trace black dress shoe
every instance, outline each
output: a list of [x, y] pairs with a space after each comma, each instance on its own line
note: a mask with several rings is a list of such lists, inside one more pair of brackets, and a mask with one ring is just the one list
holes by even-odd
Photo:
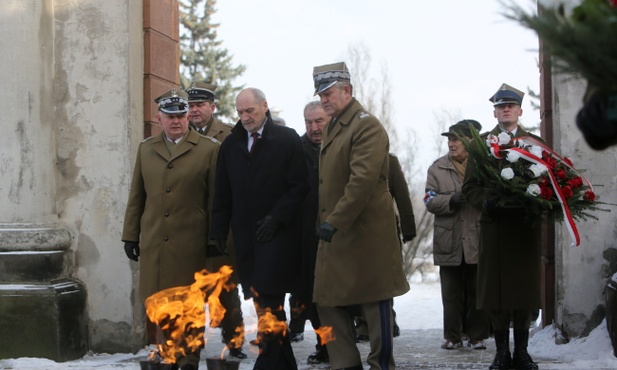
[[512, 360], [512, 364], [515, 369], [520, 370], [538, 370], [538, 365], [533, 361], [531, 357], [526, 350], [515, 350]]
[[507, 351], [499, 351], [497, 352], [493, 361], [489, 367], [489, 370], [506, 370], [510, 369], [511, 363], [511, 354], [509, 350]]
[[308, 357], [307, 363], [310, 364], [317, 364], [328, 363], [329, 361], [329, 356], [327, 350], [325, 346], [321, 346], [320, 348], [316, 348], [318, 349], [310, 355]]
[[369, 341], [369, 337], [368, 335], [360, 334], [361, 335], [357, 335], [356, 340], [357, 344], [358, 343], [368, 342]]
[[246, 359], [247, 357], [247, 356], [242, 350], [242, 348], [230, 348], [229, 353], [230, 356], [235, 357], [241, 359]]
[[393, 337], [395, 337], [395, 338], [399, 336], [400, 336], [400, 330], [399, 326], [395, 323], [393, 327]]

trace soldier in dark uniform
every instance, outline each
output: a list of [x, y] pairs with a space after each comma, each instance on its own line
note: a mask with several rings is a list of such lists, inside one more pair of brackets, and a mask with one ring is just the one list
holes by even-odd
[[[216, 97], [215, 92], [216, 86], [209, 84], [195, 82], [187, 89], [189, 108], [189, 123], [200, 134], [212, 137], [221, 142], [230, 134], [233, 125], [220, 122], [213, 114], [216, 108], [215, 101]], [[231, 356], [243, 359], [248, 357], [242, 350], [243, 338], [235, 329], [240, 328], [243, 332], [244, 325], [237, 285], [239, 281], [237, 272], [233, 272], [231, 280], [237, 286], [230, 291], [224, 290], [220, 294], [219, 298], [226, 311], [220, 325], [223, 341], [229, 349]], [[207, 247], [207, 256], [206, 269], [213, 272], [217, 271], [224, 265], [230, 265], [235, 271], [235, 250], [230, 233], [227, 243], [227, 255], [218, 250], [212, 240]]]
[[[412, 241], [416, 234], [415, 218], [408, 184], [407, 183], [398, 157], [392, 153], [389, 153], [388, 187], [396, 206], [397, 215], [397, 235], [402, 236], [401, 252], [402, 254], [402, 244]], [[355, 318], [356, 342], [365, 342], [369, 341], [368, 330], [365, 319], [362, 316], [357, 306], [350, 309], [350, 314]], [[400, 328], [396, 321], [396, 313], [393, 308], [393, 337], [398, 337], [400, 334]]]
[[[505, 207], [497, 206], [499, 200], [495, 190], [486, 186], [477, 174], [475, 162], [471, 159], [467, 166], [462, 190], [465, 198], [471, 205], [480, 210], [480, 235], [477, 280], [477, 308], [490, 310], [491, 323], [493, 327], [496, 347], [496, 355], [489, 369], [510, 369], [511, 364], [516, 369], [534, 370], [539, 368], [527, 352], [529, 332], [533, 311], [541, 307], [541, 243], [540, 232], [541, 220], [526, 213], [524, 207], [511, 206]], [[515, 138], [529, 136], [542, 139], [527, 132], [517, 122], [522, 113], [521, 105], [524, 93], [504, 83], [499, 90], [489, 100], [494, 104], [494, 115], [499, 124], [489, 133], [496, 136], [502, 132], [507, 132]], [[512, 357], [509, 346], [509, 331], [511, 321], [514, 337], [514, 352]]]

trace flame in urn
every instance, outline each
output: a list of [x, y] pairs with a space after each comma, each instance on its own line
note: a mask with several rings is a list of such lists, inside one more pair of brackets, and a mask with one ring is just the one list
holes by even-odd
[[223, 288], [229, 290], [234, 288], [234, 283], [227, 283], [233, 271], [230, 266], [225, 265], [220, 268], [218, 272], [212, 273], [205, 270], [195, 273], [195, 282], [189, 286], [176, 287], [163, 290], [148, 297], [145, 302], [147, 315], [151, 321], [159, 326], [164, 336], [164, 342], [158, 345], [158, 355], [167, 363], [175, 363], [178, 357], [187, 355], [187, 351], [192, 352], [197, 350], [205, 344], [204, 334], [206, 321], [205, 303], [208, 306], [210, 325], [214, 327], [218, 326], [225, 313], [225, 309], [220, 302], [219, 296]]

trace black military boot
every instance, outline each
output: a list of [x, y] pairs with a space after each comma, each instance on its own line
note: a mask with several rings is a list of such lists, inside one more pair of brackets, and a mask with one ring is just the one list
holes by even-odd
[[494, 330], [494, 336], [496, 347], [496, 353], [495, 357], [493, 361], [489, 367], [489, 370], [506, 370], [510, 369], [511, 361], [511, 354], [509, 348], [509, 330]]
[[538, 366], [532, 359], [527, 350], [529, 335], [529, 330], [520, 330], [514, 329], [514, 343], [513, 366], [518, 370], [537, 370]]

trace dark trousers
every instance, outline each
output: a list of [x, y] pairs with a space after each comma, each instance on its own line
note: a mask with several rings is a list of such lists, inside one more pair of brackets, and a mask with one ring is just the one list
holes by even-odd
[[299, 298], [297, 294], [291, 294], [289, 298], [290, 312], [291, 315], [289, 327], [292, 333], [303, 333], [306, 320], [310, 321], [313, 328], [316, 329], [320, 327], [320, 324], [315, 305], [311, 302], [304, 302]]
[[491, 323], [493, 326], [494, 330], [502, 330], [509, 331], [510, 321], [514, 330], [524, 330], [528, 332], [532, 319], [533, 310], [491, 310], [490, 313]]
[[[257, 337], [259, 344], [259, 354], [255, 363], [254, 369], [265, 370], [277, 369], [278, 370], [297, 370], [297, 364], [293, 352], [286, 325], [287, 320], [284, 308], [285, 295], [266, 295], [262, 294], [253, 299], [258, 318], [258, 332]], [[268, 318], [274, 318], [278, 320], [276, 327], [282, 327], [284, 331], [270, 330], [265, 330], [261, 324]]]
[[235, 347], [240, 347], [243, 343], [243, 336], [239, 336], [239, 332], [235, 332], [237, 328], [241, 328], [243, 333], [244, 323], [241, 308], [241, 303], [237, 287], [228, 291], [224, 288], [220, 293], [219, 297], [221, 304], [226, 309], [224, 316], [219, 325], [222, 331], [223, 341], [229, 346], [233, 339], [236, 338]]
[[[292, 294], [289, 299], [291, 316], [289, 327], [292, 333], [303, 333], [306, 320], [309, 320], [313, 329], [317, 329], [322, 326], [317, 311], [317, 306], [313, 303], [305, 303], [298, 299], [296, 295]], [[321, 338], [316, 333], [317, 339], [317, 348], [321, 346]]]
[[442, 297], [443, 313], [444, 338], [456, 343], [461, 341], [464, 327], [471, 342], [474, 342], [488, 338], [489, 332], [489, 312], [485, 310], [476, 309], [476, 286], [477, 264], [467, 264], [463, 261], [461, 265], [455, 266], [440, 266], [441, 293]]

